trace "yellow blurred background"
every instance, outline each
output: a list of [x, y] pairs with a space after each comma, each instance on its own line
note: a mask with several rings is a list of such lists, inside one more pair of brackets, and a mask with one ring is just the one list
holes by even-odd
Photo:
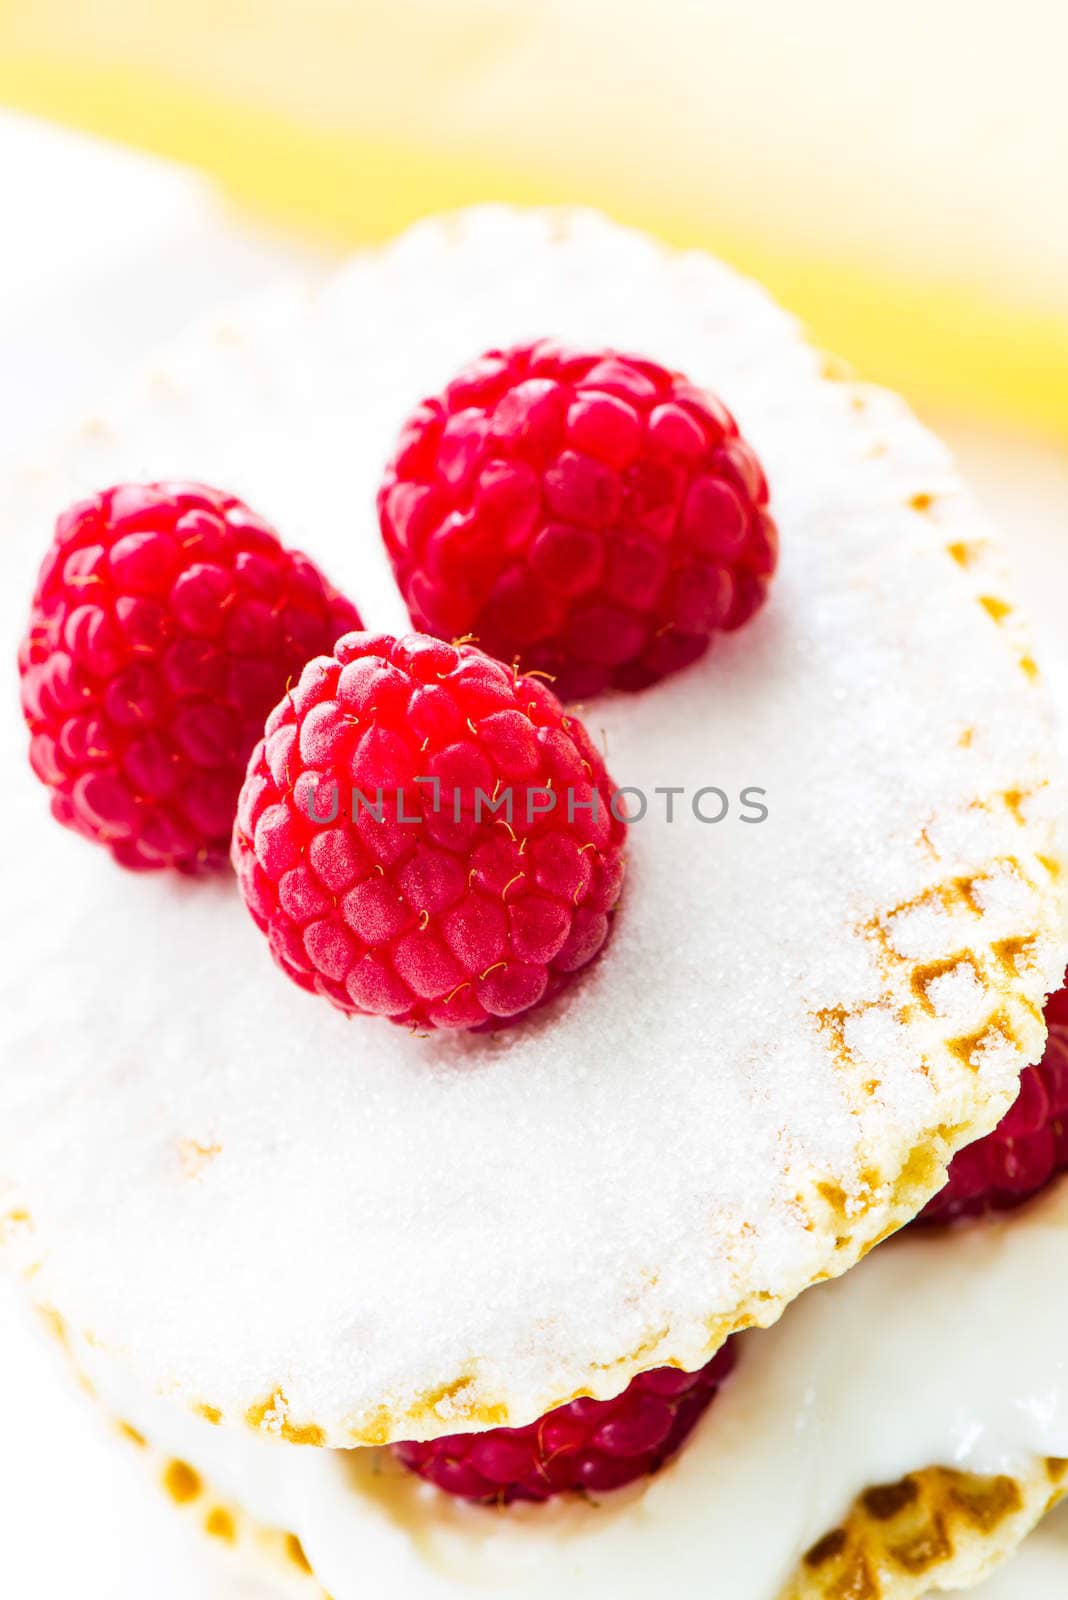
[[705, 245], [756, 276], [808, 322], [815, 338], [924, 406], [1014, 424], [1068, 441], [1068, 8], [1059, 0], [1016, 0], [1011, 8], [964, 0], [524, 0], [0, 0], [0, 102], [190, 163], [215, 176], [239, 204], [310, 238], [353, 244], [386, 236], [420, 213], [482, 199], [592, 203], [678, 243]]

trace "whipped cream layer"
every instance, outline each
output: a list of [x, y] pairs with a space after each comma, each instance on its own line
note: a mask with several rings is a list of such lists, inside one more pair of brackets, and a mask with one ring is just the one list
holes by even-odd
[[450, 1499], [402, 1468], [387, 1450], [310, 1450], [203, 1423], [172, 1401], [139, 1395], [98, 1350], [77, 1351], [103, 1399], [166, 1452], [192, 1461], [211, 1483], [264, 1521], [296, 1530], [319, 1580], [335, 1600], [361, 1600], [369, 1593], [404, 1595], [406, 1600], [449, 1600], [483, 1590], [531, 1600], [554, 1592], [578, 1600], [651, 1600], [665, 1590], [743, 1600], [774, 1600], [812, 1544], [839, 1523], [862, 1490], [934, 1464], [985, 1474], [1025, 1475], [1042, 1456], [1068, 1456], [1068, 1181], [1061, 1181], [1024, 1209], [991, 1221], [888, 1241], [849, 1275], [802, 1296], [774, 1329], [741, 1335], [738, 1365], [683, 1451], [654, 1478], [594, 1502], [562, 1497], [546, 1505], [488, 1509]]

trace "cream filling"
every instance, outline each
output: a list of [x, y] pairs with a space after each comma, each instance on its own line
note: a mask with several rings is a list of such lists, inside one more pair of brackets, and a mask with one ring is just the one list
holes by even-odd
[[1068, 1455], [1068, 1275], [1064, 1271], [1068, 1216], [1068, 1181], [1061, 1182], [1023, 1211], [953, 1232], [890, 1241], [847, 1276], [803, 1295], [773, 1329], [743, 1335], [738, 1367], [679, 1456], [656, 1477], [593, 1503], [563, 1497], [543, 1507], [481, 1508], [450, 1499], [409, 1474], [386, 1451], [300, 1449], [209, 1425], [165, 1400], [136, 1396], [96, 1350], [80, 1351], [103, 1398], [169, 1453], [191, 1459], [215, 1485], [262, 1519], [296, 1531], [317, 1575], [334, 1600], [361, 1600], [369, 1586], [413, 1600], [440, 1600], [484, 1589], [527, 1600], [557, 1592], [575, 1600], [644, 1600], [662, 1593], [666, 1572], [679, 1593], [713, 1592], [737, 1600], [773, 1600], [807, 1548], [839, 1522], [861, 1490], [935, 1463], [983, 1473], [1019, 1473], [1042, 1455]]

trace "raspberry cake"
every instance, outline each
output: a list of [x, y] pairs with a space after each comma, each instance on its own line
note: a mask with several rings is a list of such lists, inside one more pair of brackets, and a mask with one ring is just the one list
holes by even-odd
[[[203, 1485], [297, 1535], [317, 1580], [338, 1600], [374, 1584], [428, 1597], [505, 1584], [512, 1593], [655, 1594], [667, 1559], [744, 1600], [789, 1593], [919, 1595], [930, 1581], [977, 1576], [1060, 1491], [1038, 1458], [1068, 1453], [1058, 1420], [1013, 1433], [990, 1375], [1011, 1364], [1015, 1319], [988, 1317], [1052, 1265], [1065, 1203], [1059, 1187], [1003, 1219], [921, 1228], [776, 1318], [806, 1288], [842, 1274], [941, 1192], [954, 1153], [992, 1133], [1044, 1048], [1043, 1006], [1066, 964], [1060, 797], [1047, 697], [984, 524], [941, 449], [890, 396], [844, 380], [758, 291], [706, 257], [675, 255], [591, 216], [487, 211], [422, 225], [382, 254], [358, 258], [318, 295], [286, 290], [164, 355], [52, 463], [9, 494], [6, 605], [16, 638], [57, 513], [111, 484], [238, 497], [364, 619], [279, 680], [242, 788], [232, 846], [236, 873], [129, 872], [51, 820], [13, 729], [5, 878], [17, 944], [5, 967], [8, 1066], [0, 1090], [0, 1172], [13, 1251], [105, 1403]], [[944, 1216], [1036, 1186], [1058, 1167], [1059, 1069], [1048, 1054], [1004, 1141], [1037, 1141], [1022, 1163], [987, 1153], [953, 1174]], [[464, 795], [587, 785], [547, 830], [500, 827], [492, 853], [468, 804], [433, 820], [415, 786], [448, 772]], [[334, 841], [324, 776], [383, 784], [444, 828], [420, 857], [356, 808]], [[879, 1538], [904, 1515], [981, 1503], [929, 1559], [880, 1563]], [[60, 735], [37, 775], [58, 792], [87, 748]], [[881, 1522], [861, 1498], [905, 1473], [916, 1486]], [[959, 1351], [980, 1313], [993, 1334], [967, 1375]], [[1010, 1457], [1014, 1498], [995, 1515], [987, 1499]], [[891, 1373], [907, 1404], [879, 1404]], [[959, 1411], [984, 1433], [962, 1445]]]

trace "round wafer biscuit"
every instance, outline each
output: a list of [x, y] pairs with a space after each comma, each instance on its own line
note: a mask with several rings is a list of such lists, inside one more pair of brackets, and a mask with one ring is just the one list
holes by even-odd
[[[616, 1394], [637, 1370], [670, 1362], [696, 1368], [734, 1328], [770, 1322], [806, 1286], [845, 1270], [936, 1190], [951, 1151], [993, 1127], [1042, 1044], [1041, 1002], [1064, 972], [1064, 882], [1046, 694], [985, 524], [941, 447], [892, 396], [845, 381], [759, 289], [703, 255], [675, 254], [587, 213], [521, 214], [491, 208], [421, 225], [385, 251], [359, 257], [320, 293], [284, 290], [163, 354], [51, 461], [4, 493], [4, 628], [14, 642], [55, 513], [75, 494], [123, 479], [195, 476], [237, 492], [329, 571], [374, 627], [405, 622], [375, 527], [374, 492], [397, 426], [413, 404], [486, 346], [544, 335], [634, 350], [684, 370], [728, 403], [766, 466], [783, 554], [767, 610], [676, 679], [583, 709], [616, 780], [648, 796], [649, 814], [631, 829], [628, 886], [607, 955], [564, 1000], [494, 1038], [415, 1037], [370, 1019], [347, 1019], [276, 972], [228, 877], [209, 884], [129, 875], [52, 823], [25, 762], [25, 733], [5, 707], [3, 740], [9, 789], [2, 866], [10, 949], [4, 964], [0, 1161], [37, 1293], [150, 1387], [172, 1390], [206, 1414], [310, 1444], [355, 1445], [526, 1421], [579, 1393]], [[761, 790], [766, 821], [743, 822], [742, 790]], [[667, 822], [664, 788], [682, 790]]]

